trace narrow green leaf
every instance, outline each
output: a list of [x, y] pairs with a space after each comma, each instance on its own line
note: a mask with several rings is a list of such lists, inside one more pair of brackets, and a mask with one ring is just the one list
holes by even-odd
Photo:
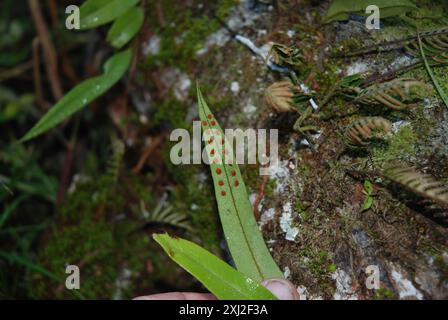
[[129, 10], [129, 9], [137, 4], [140, 0], [87, 0], [80, 8], [81, 29], [89, 29], [97, 27], [111, 22], [119, 17]]
[[[230, 252], [238, 270], [257, 281], [277, 277], [283, 277], [282, 273], [271, 256], [256, 222], [241, 173], [233, 156], [222, 156], [224, 148], [229, 154], [233, 154], [232, 148], [227, 141], [223, 144], [224, 133], [206, 103], [198, 86], [198, 96], [199, 114], [206, 142], [206, 150], [211, 159], [210, 167], [214, 183], [217, 202], [221, 221]], [[213, 163], [217, 158], [220, 163]]]
[[59, 124], [67, 118], [87, 105], [99, 96], [103, 94], [111, 88], [116, 83], [120, 80], [129, 67], [132, 57], [132, 51], [128, 50], [116, 54], [107, 61], [104, 66], [104, 74], [100, 76], [89, 79], [76, 86], [43, 116], [38, 122], [21, 140], [21, 142], [27, 141], [34, 138]]
[[367, 195], [364, 201], [362, 209], [363, 212], [368, 210], [369, 209], [370, 209], [373, 204], [373, 197], [369, 195]]
[[3, 226], [14, 211], [20, 204], [23, 200], [24, 200], [29, 196], [26, 194], [22, 194], [13, 201], [10, 205], [5, 207], [4, 211], [0, 214], [0, 230], [1, 230]]
[[365, 16], [369, 15], [365, 13], [366, 9], [370, 5], [375, 5], [379, 7], [380, 11], [380, 17], [384, 18], [392, 16], [400, 15], [417, 8], [413, 2], [409, 0], [378, 0], [374, 1], [370, 0], [334, 0], [328, 10], [324, 18], [324, 22], [328, 23], [329, 22], [339, 20], [348, 20], [350, 13], [354, 13]]
[[3, 251], [0, 251], [0, 257], [2, 257], [8, 260], [12, 263], [14, 263], [22, 266], [34, 272], [36, 272], [45, 276], [53, 280], [60, 281], [61, 279], [54, 274], [49, 271], [41, 266], [24, 257], [16, 255], [16, 254]]
[[120, 49], [125, 45], [137, 34], [141, 27], [143, 23], [144, 19], [144, 13], [142, 9], [137, 7], [133, 7], [115, 21], [108, 33], [107, 37], [107, 41], [115, 48]]
[[442, 99], [447, 108], [448, 108], [448, 97], [441, 86], [431, 68], [427, 60], [426, 55], [423, 49], [423, 46], [420, 34], [421, 33], [417, 32], [418, 37], [418, 41], [421, 55], [424, 62], [424, 64], [428, 73], [434, 84], [438, 93]]
[[211, 292], [219, 299], [224, 300], [277, 300], [274, 295], [260, 284], [252, 279], [234, 269], [223, 261], [199, 246], [189, 241], [178, 238], [173, 238], [166, 234], [153, 234], [155, 241], [159, 243], [167, 254], [177, 263], [197, 279]]
[[364, 189], [367, 195], [371, 195], [373, 192], [373, 187], [372, 183], [368, 180], [365, 180], [364, 183]]
[[[37, 264], [25, 257], [16, 254], [3, 251], [0, 251], [0, 256], [12, 263], [19, 265], [27, 269], [32, 272], [38, 273], [46, 277], [59, 283], [63, 283], [64, 280], [48, 270], [38, 264]], [[72, 294], [76, 297], [80, 299], [84, 299], [84, 296], [76, 290], [71, 290]]]

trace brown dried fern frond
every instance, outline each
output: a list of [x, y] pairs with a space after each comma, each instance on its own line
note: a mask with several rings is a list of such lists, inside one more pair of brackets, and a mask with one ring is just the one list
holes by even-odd
[[291, 82], [287, 81], [279, 81], [281, 82], [276, 82], [267, 88], [264, 95], [266, 103], [276, 112], [280, 113], [293, 112], [297, 111], [293, 105], [293, 98], [296, 93], [300, 93], [300, 89], [296, 86], [294, 86]]
[[356, 148], [359, 147], [364, 147], [368, 145], [371, 139], [385, 134], [389, 132], [392, 126], [391, 122], [381, 117], [363, 117], [365, 118], [358, 119], [347, 128], [344, 135], [344, 140], [347, 146]]
[[373, 85], [361, 90], [355, 100], [355, 102], [367, 105], [382, 105], [395, 110], [402, 110], [412, 105], [410, 103], [428, 94], [432, 89], [432, 87], [425, 83], [412, 78], [399, 78], [391, 81]]
[[418, 172], [414, 167], [401, 166], [397, 165], [389, 166], [385, 171], [384, 176], [390, 180], [419, 195], [423, 197], [431, 200], [443, 206], [448, 206], [448, 188], [446, 183], [436, 179], [430, 175]]
[[[420, 34], [422, 42], [422, 47], [429, 61], [438, 64], [448, 64], [448, 27], [446, 27], [432, 32], [428, 32]], [[414, 39], [404, 45], [406, 52], [410, 54], [415, 57], [421, 57], [418, 39]]]

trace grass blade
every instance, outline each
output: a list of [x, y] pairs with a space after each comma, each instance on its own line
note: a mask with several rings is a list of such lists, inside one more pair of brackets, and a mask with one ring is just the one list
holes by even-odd
[[243, 179], [235, 159], [231, 158], [232, 164], [228, 164], [228, 159], [222, 156], [222, 146], [229, 154], [233, 153], [227, 141], [223, 141], [224, 133], [208, 107], [198, 85], [198, 94], [199, 116], [205, 133], [210, 132], [210, 137], [206, 137], [206, 150], [211, 159], [221, 159], [220, 163], [209, 162], [215, 188], [215, 192], [221, 221], [230, 252], [238, 270], [255, 280], [259, 281], [270, 278], [283, 277], [282, 273], [271, 256], [256, 222]]
[[417, 30], [418, 41], [421, 55], [424, 62], [424, 64], [428, 73], [431, 78], [438, 93], [442, 99], [448, 109], [448, 97], [441, 86], [432, 70], [427, 60], [425, 53], [423, 49], [423, 46], [420, 34]]
[[211, 292], [219, 299], [226, 300], [275, 300], [276, 298], [273, 294], [257, 282], [234, 269], [229, 265], [206, 250], [195, 244], [189, 241], [178, 238], [173, 238], [166, 234], [154, 234], [155, 241], [159, 243], [167, 254], [177, 263], [196, 278]]

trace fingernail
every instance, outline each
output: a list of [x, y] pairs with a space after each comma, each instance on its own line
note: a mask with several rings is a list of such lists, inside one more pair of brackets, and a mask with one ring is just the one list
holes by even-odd
[[298, 300], [299, 298], [298, 292], [292, 283], [284, 279], [269, 279], [264, 281], [261, 283], [279, 299], [282, 300]]

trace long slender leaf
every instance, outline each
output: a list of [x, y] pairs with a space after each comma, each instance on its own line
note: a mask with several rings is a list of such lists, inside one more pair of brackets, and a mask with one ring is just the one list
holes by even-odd
[[[238, 270], [255, 280], [260, 281], [267, 278], [282, 277], [283, 275], [271, 256], [256, 222], [251, 206], [243, 179], [234, 157], [225, 160], [222, 149], [223, 145], [228, 155], [232, 154], [230, 145], [224, 138], [224, 133], [208, 107], [198, 86], [198, 95], [199, 115], [205, 132], [209, 131], [210, 135], [207, 139], [206, 147], [207, 153], [212, 160], [210, 166], [214, 183], [216, 196], [220, 217], [227, 242], [233, 259]], [[213, 162], [218, 158], [218, 163]]]
[[21, 140], [21, 142], [27, 141], [34, 138], [59, 124], [67, 118], [87, 105], [99, 96], [103, 94], [111, 88], [116, 83], [120, 80], [129, 67], [132, 57], [132, 50], [128, 50], [118, 53], [113, 56], [105, 63], [103, 75], [89, 79], [76, 86], [42, 117], [39, 121]]
[[[53, 273], [41, 266], [26, 258], [27, 257], [20, 256], [14, 253], [4, 252], [6, 251], [0, 251], [0, 257], [2, 257], [10, 262], [24, 267], [32, 272], [38, 273], [46, 277], [59, 283], [63, 283], [64, 279], [62, 279]], [[83, 295], [79, 292], [75, 290], [71, 290], [71, 293], [76, 297], [80, 299], [85, 299]]]
[[81, 22], [80, 20], [81, 29], [89, 29], [97, 27], [111, 22], [119, 17], [129, 10], [129, 9], [137, 4], [141, 0], [87, 0], [80, 8], [80, 12]]
[[431, 68], [427, 60], [426, 55], [424, 51], [422, 42], [421, 37], [419, 32], [417, 32], [418, 37], [418, 41], [421, 55], [424, 62], [424, 64], [428, 73], [432, 80], [439, 94], [448, 109], [448, 97], [441, 86]]
[[12, 263], [18, 264], [34, 272], [36, 272], [56, 281], [60, 281], [61, 279], [57, 276], [51, 272], [39, 265], [31, 261], [24, 257], [20, 256], [16, 254], [3, 251], [0, 251], [0, 257], [2, 257], [8, 260]]
[[125, 45], [137, 34], [141, 27], [143, 23], [144, 19], [144, 13], [142, 9], [137, 7], [133, 7], [115, 21], [108, 33], [107, 37], [107, 41], [115, 48], [120, 49]]
[[348, 20], [350, 13], [354, 13], [366, 16], [365, 10], [370, 5], [377, 5], [380, 10], [380, 16], [383, 18], [402, 14], [407, 12], [416, 8], [415, 4], [409, 0], [378, 0], [374, 1], [370, 0], [334, 0], [328, 10], [324, 18], [325, 23], [338, 20]]
[[0, 231], [10, 216], [14, 211], [20, 204], [23, 200], [25, 200], [28, 196], [27, 194], [23, 194], [18, 197], [8, 206], [5, 209], [0, 215]]
[[275, 300], [276, 298], [273, 294], [257, 282], [234, 269], [223, 261], [199, 246], [189, 241], [177, 238], [173, 238], [166, 234], [154, 234], [154, 238], [171, 258], [196, 278], [211, 292], [219, 299], [228, 300]]

